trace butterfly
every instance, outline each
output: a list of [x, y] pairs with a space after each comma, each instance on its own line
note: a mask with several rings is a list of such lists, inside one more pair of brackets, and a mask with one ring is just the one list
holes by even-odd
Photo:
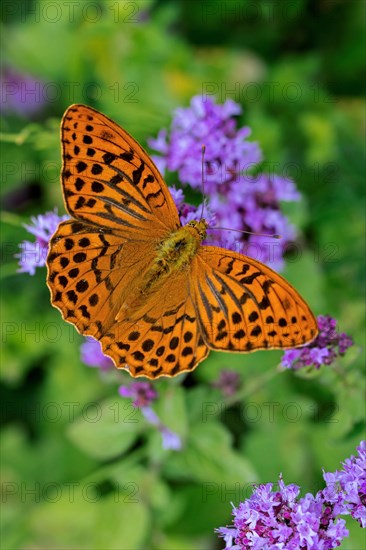
[[167, 186], [153, 161], [141, 146], [123, 129], [108, 117], [88, 106], [72, 105], [65, 112], [61, 125], [63, 164], [61, 176], [64, 200], [71, 219], [61, 223], [51, 240], [47, 259], [48, 273], [47, 281], [53, 306], [60, 310], [65, 321], [73, 324], [81, 334], [91, 336], [100, 341], [104, 354], [111, 357], [117, 368], [126, 368], [132, 376], [145, 376], [152, 379], [193, 370], [213, 350], [232, 352], [250, 352], [261, 349], [292, 348], [306, 344], [316, 337], [318, 330], [315, 318], [305, 301], [287, 281], [267, 266], [247, 256], [225, 249], [201, 244], [206, 235], [208, 225], [204, 218], [181, 225], [177, 209]]

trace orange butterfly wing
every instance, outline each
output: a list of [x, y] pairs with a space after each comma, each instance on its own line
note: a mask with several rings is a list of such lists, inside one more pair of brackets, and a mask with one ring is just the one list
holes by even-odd
[[268, 267], [246, 256], [227, 250], [211, 246], [202, 246], [192, 265], [192, 274], [194, 301], [200, 328], [204, 339], [209, 348], [226, 351], [248, 352], [260, 349], [291, 348], [302, 345], [314, 339], [318, 333], [317, 322], [306, 303], [296, 290], [282, 277]]
[[52, 304], [60, 310], [65, 320], [75, 325], [80, 333], [100, 339], [115, 324], [115, 319], [122, 304], [128, 300], [134, 286], [138, 286], [144, 273], [154, 258], [153, 249], [150, 242], [138, 242], [138, 249], [135, 243], [124, 240], [109, 230], [86, 224], [77, 220], [70, 220], [61, 223], [51, 240], [47, 261], [48, 269], [48, 283], [51, 293]]
[[101, 341], [103, 351], [113, 359], [117, 367], [127, 368], [132, 375], [154, 378], [164, 375], [170, 376], [193, 369], [207, 356], [209, 348], [240, 352], [264, 348], [282, 348], [298, 346], [313, 339], [317, 332], [316, 321], [303, 299], [283, 278], [259, 262], [223, 249], [202, 246], [190, 264], [174, 271], [171, 276], [153, 280], [154, 292], [142, 293], [150, 267], [157, 266], [157, 250], [181, 226], [177, 210], [167, 187], [156, 167], [142, 147], [125, 131], [107, 117], [89, 107], [74, 104], [66, 112], [61, 123], [61, 136], [63, 151], [62, 183], [66, 207], [73, 219], [61, 223], [51, 240], [47, 262], [52, 304], [61, 311], [65, 320], [74, 324], [82, 334], [93, 336]]
[[65, 112], [61, 125], [61, 139], [63, 151], [63, 163], [62, 174], [63, 190], [66, 207], [71, 216], [91, 224], [121, 232], [125, 238], [129, 236], [135, 240], [141, 235], [145, 241], [152, 233], [153, 239], [181, 225], [176, 207], [167, 187], [154, 163], [140, 145], [124, 130], [109, 118], [90, 107], [82, 105], [73, 105]]
[[192, 370], [208, 355], [209, 350], [203, 338], [197, 321], [195, 307], [189, 290], [188, 269], [164, 281], [158, 291], [152, 294], [138, 309], [134, 320], [124, 316], [120, 319], [118, 314], [115, 322], [110, 331], [101, 338], [104, 353], [112, 357], [117, 366], [126, 367], [133, 376], [146, 376], [150, 378], [156, 378], [164, 375], [171, 376]]
[[61, 136], [63, 151], [62, 183], [66, 208], [74, 219], [61, 223], [51, 240], [47, 262], [52, 304], [60, 310], [65, 320], [74, 324], [82, 334], [92, 336], [101, 341], [104, 353], [110, 356], [118, 367], [127, 367], [133, 376], [143, 375], [153, 378], [166, 374], [171, 375], [194, 368], [209, 352], [198, 330], [193, 303], [189, 295], [187, 272], [172, 281], [166, 281], [160, 292], [152, 295], [134, 317], [133, 303], [139, 299], [139, 289], [146, 273], [155, 260], [157, 246], [166, 236], [180, 225], [178, 213], [168, 189], [156, 167], [147, 154], [131, 136], [107, 117], [89, 107], [74, 104], [66, 112], [61, 123]]

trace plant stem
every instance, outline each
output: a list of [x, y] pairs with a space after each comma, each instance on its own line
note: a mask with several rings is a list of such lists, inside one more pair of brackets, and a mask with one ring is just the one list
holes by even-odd
[[228, 407], [238, 402], [242, 401], [246, 399], [251, 395], [260, 389], [266, 384], [273, 379], [279, 374], [279, 364], [277, 368], [266, 371], [265, 373], [251, 381], [237, 392], [234, 395], [224, 398], [223, 402], [225, 407]]

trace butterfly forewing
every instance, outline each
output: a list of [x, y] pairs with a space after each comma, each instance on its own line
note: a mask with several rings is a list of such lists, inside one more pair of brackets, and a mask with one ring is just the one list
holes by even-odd
[[69, 213], [77, 219], [96, 225], [120, 232], [125, 236], [130, 235], [136, 240], [166, 233], [167, 229], [172, 230], [180, 225], [178, 213], [167, 187], [153, 162], [142, 148], [128, 133], [107, 117], [91, 108], [81, 105], [73, 105], [65, 112], [61, 126], [61, 137], [63, 152], [63, 161], [62, 178], [65, 201]]
[[248, 257], [220, 248], [202, 246], [198, 255], [192, 265], [192, 277], [197, 315], [204, 339], [210, 348], [219, 350], [247, 352], [259, 349], [278, 348], [292, 348], [306, 343], [314, 339], [318, 332], [316, 320], [306, 303], [295, 289], [282, 277], [266, 266]]

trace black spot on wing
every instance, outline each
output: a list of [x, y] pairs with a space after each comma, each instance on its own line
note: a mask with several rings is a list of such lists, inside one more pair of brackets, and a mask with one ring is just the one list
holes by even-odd
[[141, 179], [143, 171], [144, 171], [145, 165], [143, 161], [141, 161], [141, 163], [139, 167], [135, 169], [132, 173], [132, 177], [133, 183], [134, 185], [138, 185]]

